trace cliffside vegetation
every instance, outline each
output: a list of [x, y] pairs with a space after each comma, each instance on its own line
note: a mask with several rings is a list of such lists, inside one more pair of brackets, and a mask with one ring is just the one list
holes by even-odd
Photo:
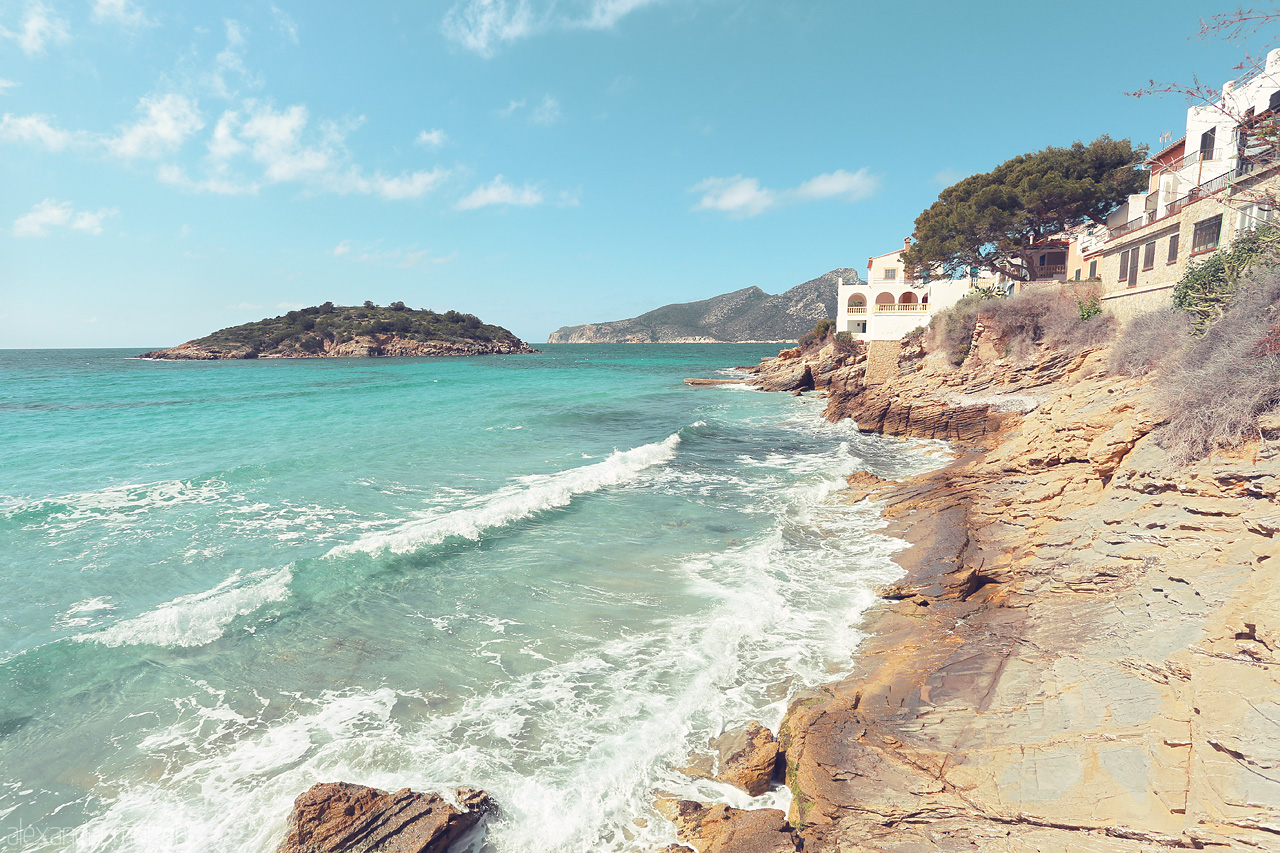
[[482, 323], [476, 316], [451, 310], [443, 313], [407, 308], [403, 302], [394, 302], [382, 308], [367, 300], [362, 306], [335, 306], [332, 302], [288, 312], [282, 315], [223, 329], [191, 342], [205, 348], [265, 352], [292, 345], [306, 352], [316, 352], [323, 348], [326, 342], [342, 343], [366, 336], [391, 335], [415, 341], [460, 343], [469, 342], [519, 343], [518, 339], [504, 328]]
[[[1206, 457], [1214, 448], [1235, 446], [1258, 434], [1260, 417], [1280, 409], [1280, 267], [1272, 264], [1256, 266], [1247, 273], [1220, 277], [1216, 288], [1208, 275], [1197, 280], [1206, 286], [1199, 293], [1215, 296], [1215, 302], [1198, 296], [1189, 309], [1179, 307], [1134, 318], [1111, 353], [1111, 371], [1132, 375], [1152, 374], [1159, 404], [1167, 420], [1157, 438], [1179, 462]], [[1230, 270], [1229, 259], [1213, 268]]]
[[925, 342], [926, 352], [941, 352], [953, 365], [960, 366], [969, 355], [977, 324], [984, 318], [998, 327], [1005, 350], [1003, 354], [1020, 362], [1031, 358], [1038, 344], [1074, 352], [1106, 343], [1115, 333], [1116, 325], [1112, 318], [1101, 315], [1096, 295], [1085, 291], [1074, 294], [1064, 294], [1055, 289], [1029, 290], [1007, 298], [983, 292], [971, 292], [949, 309], [939, 312], [932, 318]]

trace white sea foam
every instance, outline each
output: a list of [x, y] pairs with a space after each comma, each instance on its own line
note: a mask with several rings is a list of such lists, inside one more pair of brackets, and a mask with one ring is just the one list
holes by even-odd
[[74, 604], [55, 617], [54, 623], [57, 628], [82, 628], [94, 623], [100, 616], [115, 609], [116, 605], [110, 602], [111, 596], [107, 595], [84, 600]]
[[113, 647], [148, 644], [157, 646], [190, 647], [206, 644], [220, 638], [227, 627], [236, 617], [250, 614], [266, 603], [282, 600], [288, 596], [292, 573], [289, 566], [276, 571], [264, 570], [244, 575], [237, 572], [210, 590], [178, 597], [136, 617], [119, 622], [102, 631], [75, 636], [78, 641], [90, 641]]
[[431, 512], [387, 530], [369, 533], [350, 543], [337, 546], [330, 551], [331, 556], [358, 552], [377, 553], [383, 551], [402, 553], [443, 542], [452, 537], [479, 540], [485, 531], [501, 527], [543, 511], [568, 505], [575, 496], [632, 481], [648, 468], [664, 464], [672, 459], [681, 440], [678, 432], [661, 441], [614, 453], [601, 462], [546, 475], [527, 476], [482, 498], [473, 506], [444, 513]]
[[156, 511], [187, 504], [212, 504], [224, 499], [226, 484], [216, 481], [165, 480], [153, 483], [115, 486], [51, 498], [14, 502], [0, 513], [6, 518], [34, 515], [42, 517], [38, 525], [49, 527], [52, 533], [67, 534], [90, 524], [105, 525], [117, 530], [145, 524]]

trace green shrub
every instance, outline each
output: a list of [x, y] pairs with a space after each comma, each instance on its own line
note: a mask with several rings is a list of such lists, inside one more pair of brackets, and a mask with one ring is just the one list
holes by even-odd
[[1214, 253], [1205, 258], [1191, 260], [1173, 291], [1173, 304], [1193, 316], [1196, 331], [1200, 331], [1223, 311], [1232, 298], [1237, 284], [1247, 269], [1258, 263], [1275, 263], [1280, 256], [1280, 232], [1273, 226], [1262, 226], [1238, 237], [1229, 248]]
[[1076, 299], [1053, 289], [1028, 290], [1004, 299], [990, 301], [980, 306], [979, 313], [997, 326], [1009, 349], [1009, 355], [1019, 361], [1025, 361], [1033, 355], [1039, 345], [1074, 352], [1101, 345], [1113, 336], [1116, 324], [1113, 318], [1101, 316], [1100, 310], [1086, 315]]
[[798, 342], [798, 346], [802, 348], [807, 348], [817, 343], [822, 343], [835, 328], [835, 322], [829, 319], [824, 319], [818, 321], [810, 332], [801, 337]]

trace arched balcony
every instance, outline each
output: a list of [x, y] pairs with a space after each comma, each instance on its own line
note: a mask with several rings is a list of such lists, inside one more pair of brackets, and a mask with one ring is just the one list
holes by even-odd
[[860, 294], [854, 294], [848, 299], [847, 310], [847, 314], [866, 314], [866, 302], [864, 297]]
[[928, 312], [927, 300], [922, 302], [914, 291], [908, 290], [901, 293], [896, 299], [891, 292], [883, 292], [876, 297], [875, 311], [880, 312]]

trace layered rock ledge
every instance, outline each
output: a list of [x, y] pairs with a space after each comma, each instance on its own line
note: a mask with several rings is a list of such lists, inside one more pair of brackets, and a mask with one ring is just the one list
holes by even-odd
[[788, 817], [810, 851], [1148, 851], [1166, 848], [1280, 850], [1280, 496], [1280, 417], [1262, 423], [1257, 440], [1241, 450], [1178, 467], [1159, 444], [1159, 420], [1148, 382], [1107, 375], [1104, 352], [1041, 352], [1025, 365], [1000, 359], [999, 330], [981, 330], [963, 370], [934, 365], [908, 340], [893, 378], [870, 384], [862, 347], [787, 352], [752, 369], [750, 381], [768, 390], [825, 392], [828, 419], [853, 418], [864, 431], [952, 440], [964, 452], [950, 467], [899, 484], [858, 477], [852, 498], [881, 500], [892, 533], [911, 544], [897, 559], [907, 572], [864, 621], [869, 635], [846, 678], [797, 698], [778, 732], [793, 800]]

